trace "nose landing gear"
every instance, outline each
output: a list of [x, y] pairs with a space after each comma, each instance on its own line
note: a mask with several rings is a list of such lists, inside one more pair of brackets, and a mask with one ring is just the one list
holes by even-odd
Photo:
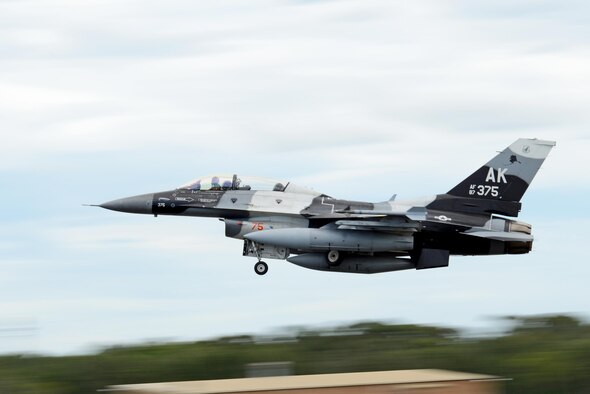
[[263, 275], [267, 273], [268, 271], [268, 266], [265, 262], [261, 261], [259, 261], [259, 262], [255, 264], [254, 269], [257, 275]]
[[256, 258], [258, 262], [254, 267], [255, 271], [258, 275], [263, 275], [267, 273], [268, 269], [267, 264], [261, 258], [265, 258], [281, 260], [286, 260], [290, 253], [289, 249], [285, 247], [273, 245], [267, 245], [244, 239], [243, 256], [254, 257]]
[[[259, 275], [265, 275], [268, 271], [268, 266], [265, 262], [261, 260], [261, 252], [259, 246], [256, 242], [251, 242], [250, 245], [255, 256], [258, 260], [254, 267], [254, 271]], [[248, 247], [248, 241], [246, 241], [245, 244], [245, 251]]]

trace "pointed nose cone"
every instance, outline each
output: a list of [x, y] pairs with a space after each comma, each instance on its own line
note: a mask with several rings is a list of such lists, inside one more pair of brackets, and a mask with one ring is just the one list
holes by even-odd
[[100, 207], [111, 210], [116, 211], [131, 213], [151, 214], [152, 212], [153, 193], [149, 193], [151, 194], [146, 194], [119, 199], [100, 204]]

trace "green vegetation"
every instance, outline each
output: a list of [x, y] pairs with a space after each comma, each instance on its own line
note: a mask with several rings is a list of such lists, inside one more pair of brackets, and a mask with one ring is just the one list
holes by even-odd
[[467, 338], [454, 329], [429, 326], [384, 324], [376, 322], [368, 322], [330, 329], [312, 331], [304, 329], [292, 330], [291, 334], [272, 337], [237, 336], [208, 341], [109, 348], [96, 355], [60, 357], [26, 356], [0, 356], [0, 393], [21, 394], [58, 394], [91, 393], [108, 385], [147, 382], [232, 378], [243, 377], [245, 364], [257, 362], [293, 361], [296, 374], [308, 374], [424, 368], [436, 368], [495, 375], [514, 379], [506, 383], [507, 393], [590, 393], [590, 325], [570, 316], [542, 316], [544, 317], [511, 318], [515, 327], [499, 337]]

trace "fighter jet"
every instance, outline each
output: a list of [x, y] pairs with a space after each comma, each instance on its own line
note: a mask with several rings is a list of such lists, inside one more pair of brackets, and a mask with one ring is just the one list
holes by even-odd
[[518, 216], [521, 209], [521, 199], [553, 146], [555, 142], [536, 139], [519, 139], [447, 192], [430, 197], [404, 201], [393, 199], [376, 203], [338, 199], [290, 182], [237, 175], [222, 175], [204, 176], [171, 190], [118, 199], [98, 205], [106, 209], [137, 214], [191, 216], [217, 218], [225, 222], [225, 236], [243, 240], [243, 255], [256, 258], [254, 269], [258, 275], [267, 274], [268, 266], [262, 259], [284, 260], [305, 268], [323, 271], [350, 273], [377, 273], [402, 270], [448, 267], [450, 255], [486, 255], [523, 254], [532, 251], [533, 238], [530, 224], [511, 219]]

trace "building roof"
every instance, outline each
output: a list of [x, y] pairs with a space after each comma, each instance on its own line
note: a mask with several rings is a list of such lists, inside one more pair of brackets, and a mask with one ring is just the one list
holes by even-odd
[[163, 394], [205, 394], [300, 389], [334, 387], [366, 386], [375, 385], [409, 384], [416, 383], [433, 383], [459, 381], [500, 380], [501, 378], [495, 376], [431, 369], [422, 369], [420, 370], [407, 370], [332, 374], [305, 375], [236, 379], [156, 383], [109, 386], [106, 391], [113, 392]]

